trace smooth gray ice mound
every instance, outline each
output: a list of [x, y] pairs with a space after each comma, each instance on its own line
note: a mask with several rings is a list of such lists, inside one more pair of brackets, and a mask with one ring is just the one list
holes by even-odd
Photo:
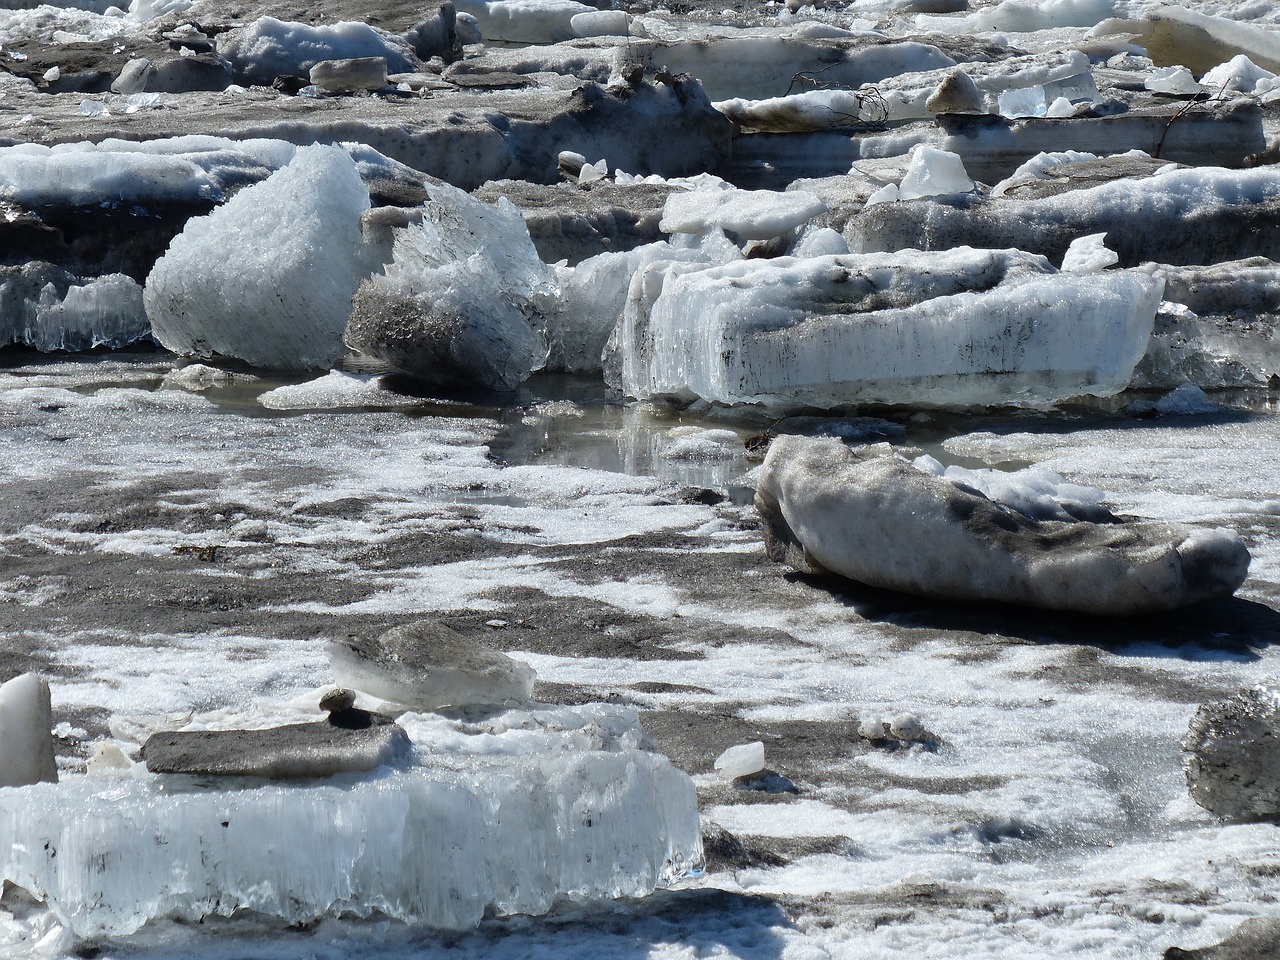
[[1250, 555], [1235, 533], [1160, 522], [1090, 522], [1086, 520], [1037, 520], [967, 487], [918, 469], [900, 457], [872, 447], [861, 453], [837, 441], [784, 436], [773, 441], [757, 482], [756, 499], [769, 556], [809, 573], [833, 573], [871, 586], [944, 599], [1003, 602], [1041, 608], [1113, 616], [1168, 610], [1231, 596], [1247, 576]]

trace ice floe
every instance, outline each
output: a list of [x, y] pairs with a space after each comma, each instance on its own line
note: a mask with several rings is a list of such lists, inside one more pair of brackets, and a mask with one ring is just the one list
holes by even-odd
[[651, 266], [636, 276], [616, 338], [621, 362], [613, 369], [617, 384], [631, 396], [710, 400], [725, 404], [756, 403], [778, 408], [829, 407], [869, 402], [925, 405], [1042, 402], [1090, 393], [1104, 395], [1124, 389], [1146, 347], [1161, 292], [1162, 282], [1141, 271], [1114, 271], [1094, 276], [1055, 272], [1044, 260], [1014, 251], [986, 251], [960, 247], [949, 255], [912, 252], [742, 262], [713, 268]]
[[1171, 524], [1041, 520], [991, 499], [970, 486], [917, 470], [900, 458], [877, 451], [860, 454], [837, 441], [783, 437], [774, 441], [758, 482], [756, 495], [770, 555], [811, 573], [832, 572], [872, 586], [955, 600], [987, 600], [1113, 616], [1171, 609], [1231, 595], [1245, 579], [1250, 557], [1241, 540], [1226, 530], [1205, 530]]

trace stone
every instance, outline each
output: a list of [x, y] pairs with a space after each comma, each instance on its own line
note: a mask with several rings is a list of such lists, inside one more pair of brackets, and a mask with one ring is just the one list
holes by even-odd
[[355, 692], [345, 688], [336, 688], [323, 695], [319, 702], [320, 709], [330, 713], [335, 713], [351, 709], [355, 703]]
[[35, 674], [27, 672], [0, 685], [0, 787], [22, 786], [43, 782], [57, 783], [58, 775], [53, 748], [51, 699], [48, 682]]
[[1230, 819], [1280, 818], [1280, 688], [1259, 686], [1241, 691], [1226, 699], [1200, 705], [1181, 744], [1188, 755], [1184, 759], [1184, 770], [1192, 799], [1202, 807], [1219, 816]]
[[855, 452], [838, 441], [785, 436], [774, 439], [758, 479], [755, 499], [769, 556], [810, 574], [832, 573], [875, 587], [938, 598], [969, 601], [994, 601], [1114, 617], [1172, 609], [1230, 596], [1246, 577], [1251, 556], [1235, 533], [1155, 522], [1092, 521], [1088, 518], [1038, 519], [991, 499], [975, 489], [923, 471], [879, 446]]
[[142, 754], [148, 770], [153, 773], [293, 779], [323, 777], [345, 772], [359, 772], [407, 761], [412, 748], [406, 732], [389, 717], [353, 710], [345, 712], [364, 714], [364, 727], [326, 722], [293, 724], [258, 730], [218, 730], [162, 732], [151, 735], [143, 746]]
[[926, 109], [933, 114], [950, 114], [954, 113], [983, 114], [987, 112], [985, 98], [970, 76], [961, 69], [957, 69], [950, 72], [926, 101]]
[[414, 710], [436, 710], [443, 707], [527, 701], [531, 696], [536, 673], [531, 667], [487, 647], [445, 625], [428, 621], [419, 621], [395, 628], [373, 638], [352, 638], [327, 644], [326, 651], [338, 683]]
[[310, 82], [326, 93], [352, 93], [381, 90], [387, 87], [387, 62], [383, 57], [326, 60], [315, 64], [309, 70]]

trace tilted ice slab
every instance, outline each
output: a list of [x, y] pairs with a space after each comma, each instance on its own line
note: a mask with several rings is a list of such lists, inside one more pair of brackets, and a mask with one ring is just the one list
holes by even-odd
[[316, 63], [327, 60], [377, 57], [386, 59], [389, 73], [409, 72], [418, 68], [418, 61], [408, 41], [362, 23], [348, 21], [318, 26], [263, 17], [246, 27], [219, 37], [217, 47], [219, 53], [232, 62], [237, 81], [267, 85], [278, 75], [305, 76]]
[[510, 712], [473, 724], [410, 714], [400, 720], [427, 753], [426, 766], [374, 775], [336, 777], [304, 786], [269, 785], [220, 789], [140, 774], [108, 779], [80, 777], [57, 784], [0, 790], [0, 876], [40, 898], [59, 921], [80, 937], [129, 934], [156, 917], [191, 920], [248, 909], [299, 924], [327, 916], [385, 916], [447, 929], [469, 929], [486, 914], [544, 913], [557, 901], [641, 896], [700, 867], [702, 855], [695, 789], [687, 776], [647, 748], [634, 712], [606, 706]]
[[987, 498], [971, 487], [915, 469], [902, 458], [876, 451], [864, 456], [837, 441], [784, 436], [774, 440], [757, 482], [756, 499], [770, 556], [810, 573], [832, 572], [872, 586], [948, 599], [1009, 602], [1036, 607], [1116, 616], [1171, 609], [1230, 596], [1246, 577], [1250, 555], [1235, 533], [1154, 522], [1100, 523], [1039, 520]]
[[1152, 178], [1126, 179], [1033, 200], [966, 198], [874, 205], [848, 224], [845, 234], [851, 249], [868, 252], [916, 248], [944, 249], [965, 244], [994, 247], [1011, 246], [1059, 259], [1073, 240], [1103, 231], [1125, 267], [1152, 260], [1172, 264], [1215, 262], [1259, 255], [1280, 259], [1280, 232], [1273, 229], [1280, 205], [1280, 169], [1273, 166], [1249, 170], [1229, 170], [1220, 168], [1174, 169]]
[[1044, 259], [1020, 252], [960, 248], [945, 255], [903, 251], [890, 255], [854, 255], [742, 262], [711, 269], [654, 266], [636, 275], [616, 338], [622, 357], [614, 383], [633, 397], [762, 404], [779, 408], [879, 403], [931, 406], [1048, 402], [1082, 394], [1108, 395], [1125, 388], [1149, 338], [1163, 283], [1138, 270], [1081, 276], [1055, 273]]
[[150, 272], [143, 296], [156, 339], [176, 353], [206, 357], [216, 354], [241, 359], [255, 366], [293, 369], [328, 368], [343, 353], [342, 336], [351, 312], [351, 297], [365, 272], [360, 217], [369, 206], [369, 195], [348, 154], [332, 145], [300, 148], [289, 165], [260, 184], [246, 189], [206, 217], [193, 218]]

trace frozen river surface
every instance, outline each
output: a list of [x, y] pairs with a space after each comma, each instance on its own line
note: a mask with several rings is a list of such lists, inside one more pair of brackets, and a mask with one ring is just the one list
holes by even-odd
[[[752, 464], [708, 424], [603, 404], [585, 385], [536, 379], [512, 407], [429, 401], [389, 393], [312, 410], [268, 410], [263, 380], [187, 390], [165, 353], [17, 365], [0, 382], [4, 482], [0, 637], [7, 663], [50, 676], [64, 775], [82, 770], [91, 745], [126, 730], [131, 718], [215, 711], [260, 724], [289, 714], [287, 704], [332, 681], [320, 641], [431, 616], [472, 631], [538, 669], [537, 700], [633, 705], [662, 750], [695, 777], [708, 843], [708, 873], [644, 902], [561, 911], [543, 919], [488, 920], [474, 933], [442, 936], [386, 922], [324, 921], [301, 931], [245, 920], [154, 924], [128, 941], [91, 943], [100, 956], [159, 957], [641, 956], [646, 957], [1158, 957], [1166, 947], [1217, 943], [1247, 916], [1275, 916], [1280, 839], [1273, 824], [1221, 824], [1187, 798], [1178, 744], [1198, 703], [1277, 675], [1280, 495], [1280, 422], [1256, 396], [1252, 406], [1153, 416], [1140, 400], [1120, 409], [852, 422], [959, 464], [1042, 465], [1103, 490], [1116, 511], [1235, 528], [1253, 549], [1252, 574], [1237, 598], [1179, 614], [1120, 621], [922, 602], [797, 575], [765, 559], [752, 507], [738, 504]], [[710, 771], [723, 748], [756, 739], [795, 792], [737, 790]], [[72, 950], [40, 906], [5, 902], [0, 947], [15, 956]], [[858, 721], [911, 711], [930, 731], [928, 744], [889, 752], [858, 738]], [[691, 435], [720, 438], [718, 459], [683, 459]], [[308, 843], [303, 822], [285, 843]]]

